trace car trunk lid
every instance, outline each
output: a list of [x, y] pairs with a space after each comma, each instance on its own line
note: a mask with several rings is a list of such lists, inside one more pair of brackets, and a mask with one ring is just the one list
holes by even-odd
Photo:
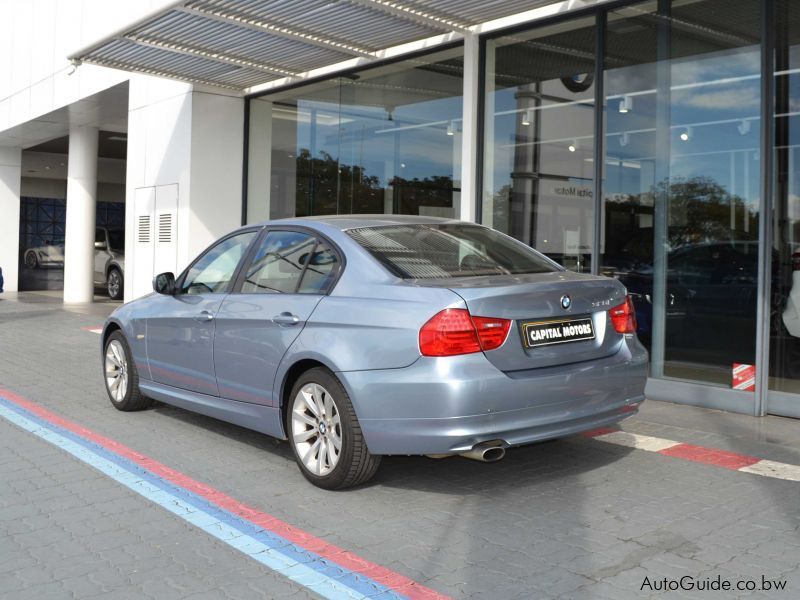
[[612, 355], [619, 351], [624, 335], [615, 332], [608, 315], [608, 309], [625, 302], [625, 288], [617, 280], [565, 271], [547, 273], [429, 280], [417, 280], [419, 285], [447, 287], [464, 299], [471, 314], [478, 316], [512, 319], [511, 329], [505, 343], [498, 349], [485, 352], [486, 357], [499, 369], [506, 372], [548, 367], [600, 358]]

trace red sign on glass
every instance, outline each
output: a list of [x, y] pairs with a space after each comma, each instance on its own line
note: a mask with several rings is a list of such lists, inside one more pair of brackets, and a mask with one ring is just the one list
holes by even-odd
[[755, 391], [755, 383], [756, 369], [754, 365], [735, 363], [733, 363], [732, 374], [732, 388], [737, 390], [750, 391]]

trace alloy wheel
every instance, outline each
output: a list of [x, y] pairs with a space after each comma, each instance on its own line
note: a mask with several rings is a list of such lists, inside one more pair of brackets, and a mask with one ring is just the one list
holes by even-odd
[[109, 274], [107, 283], [109, 296], [112, 298], [116, 298], [119, 294], [121, 282], [119, 272], [113, 269]]
[[337, 466], [342, 450], [342, 429], [339, 412], [333, 397], [324, 387], [315, 383], [308, 383], [300, 389], [294, 399], [291, 418], [291, 434], [298, 456], [307, 470], [314, 475], [325, 476]]
[[125, 351], [120, 341], [114, 338], [108, 345], [105, 356], [105, 370], [106, 384], [112, 399], [118, 402], [122, 402], [126, 395], [128, 386], [128, 365]]

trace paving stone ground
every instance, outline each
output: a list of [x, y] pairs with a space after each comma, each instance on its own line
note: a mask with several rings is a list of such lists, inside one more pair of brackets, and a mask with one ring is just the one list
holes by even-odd
[[[82, 329], [101, 324], [110, 306], [68, 310], [44, 295], [23, 295], [0, 300], [0, 385], [259, 509], [457, 599], [707, 597], [800, 598], [800, 484], [755, 476], [576, 437], [514, 449], [498, 464], [483, 464], [460, 458], [387, 457], [372, 484], [345, 492], [327, 492], [310, 486], [298, 472], [287, 445], [257, 433], [163, 405], [138, 413], [121, 413], [111, 408], [102, 386], [98, 335]], [[58, 449], [0, 419], [0, 598], [258, 598], [309, 597], [310, 593], [131, 492]], [[653, 402], [622, 426], [629, 431], [732, 450], [800, 465], [800, 421], [770, 417], [762, 419]], [[784, 592], [659, 592], [641, 588], [646, 576], [650, 581], [688, 576], [700, 579], [787, 579]]]

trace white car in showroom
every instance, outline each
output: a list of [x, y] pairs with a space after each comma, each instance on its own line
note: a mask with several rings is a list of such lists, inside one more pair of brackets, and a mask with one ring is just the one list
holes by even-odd
[[64, 244], [56, 245], [46, 241], [44, 245], [29, 248], [25, 251], [23, 261], [26, 268], [33, 269], [49, 266], [63, 267], [64, 261]]

